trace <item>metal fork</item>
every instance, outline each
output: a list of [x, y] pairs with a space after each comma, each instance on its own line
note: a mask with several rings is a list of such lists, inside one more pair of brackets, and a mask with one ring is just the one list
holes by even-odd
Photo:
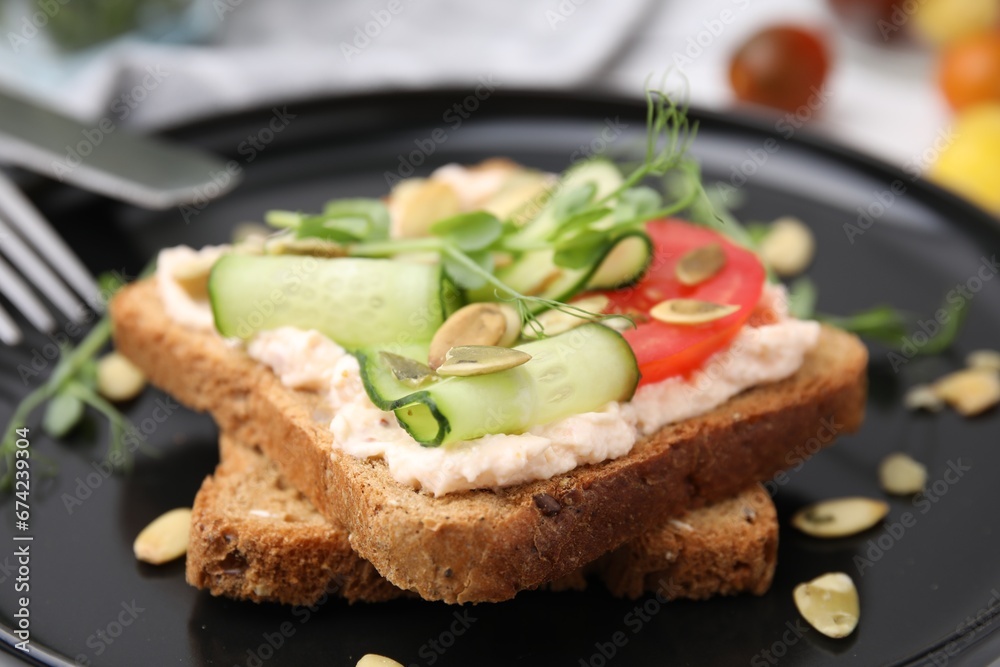
[[[62, 313], [72, 321], [80, 322], [87, 313], [87, 307], [100, 313], [104, 306], [100, 290], [95, 279], [29, 200], [7, 176], [0, 172], [0, 282], [0, 294], [8, 299], [25, 317], [32, 326], [44, 332], [52, 332], [57, 322], [29, 286], [29, 282]], [[9, 345], [18, 344], [22, 339], [22, 333], [12, 317], [0, 305], [0, 341]], [[21, 272], [14, 271], [12, 264]]]

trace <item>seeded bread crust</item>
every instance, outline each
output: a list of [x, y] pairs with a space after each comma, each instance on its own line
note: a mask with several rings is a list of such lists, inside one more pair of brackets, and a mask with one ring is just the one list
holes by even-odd
[[[301, 493], [285, 483], [276, 467], [260, 450], [223, 435], [220, 439], [221, 461], [214, 474], [205, 480], [194, 501], [189, 548], [186, 561], [188, 583], [221, 597], [298, 605], [314, 605], [324, 594], [341, 596], [351, 602], [377, 602], [413, 595], [392, 585], [351, 549], [346, 528], [325, 520]], [[702, 599], [716, 594], [765, 593], [772, 581], [777, 555], [778, 523], [773, 503], [761, 486], [755, 485], [731, 499], [694, 511], [630, 541], [594, 563], [545, 586], [553, 590], [580, 589], [599, 576], [617, 596], [637, 597], [647, 591], [658, 591], [669, 598]]]
[[435, 498], [394, 481], [382, 460], [360, 460], [336, 450], [317, 396], [286, 389], [271, 371], [214, 335], [191, 332], [168, 319], [151, 279], [124, 288], [112, 301], [111, 310], [117, 348], [141, 368], [152, 382], [192, 408], [212, 413], [221, 429], [244, 441], [260, 445], [288, 482], [300, 490], [324, 516], [347, 526], [351, 546], [391, 582], [426, 599], [452, 603], [500, 601], [570, 573], [667, 519], [731, 496], [789, 466], [810, 440], [829, 444], [828, 432], [853, 433], [861, 424], [865, 405], [867, 350], [855, 336], [824, 326], [820, 342], [794, 377], [749, 390], [703, 416], [666, 427], [637, 443], [629, 454], [614, 461], [579, 468], [554, 478], [497, 490], [480, 490]]

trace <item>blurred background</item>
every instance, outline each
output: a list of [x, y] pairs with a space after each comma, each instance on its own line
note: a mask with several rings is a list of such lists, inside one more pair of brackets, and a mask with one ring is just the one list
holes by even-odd
[[303, 0], [6, 0], [2, 5], [3, 38], [0, 42], [0, 87], [88, 123], [109, 115], [120, 126], [153, 130], [223, 111], [326, 95], [390, 88], [418, 88], [449, 85], [475, 86], [483, 79], [504, 87], [602, 91], [639, 96], [648, 77], [670, 70], [686, 79], [691, 104], [771, 118], [796, 132], [802, 127], [956, 189], [995, 213], [1000, 213], [1000, 0], [704, 0], [698, 3], [655, 0], [515, 0], [475, 3], [448, 0], [378, 0], [356, 3]]

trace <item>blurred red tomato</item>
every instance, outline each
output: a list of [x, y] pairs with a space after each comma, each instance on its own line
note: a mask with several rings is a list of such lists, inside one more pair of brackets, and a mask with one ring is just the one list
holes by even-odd
[[825, 81], [829, 65], [829, 57], [824, 39], [812, 31], [794, 26], [775, 26], [757, 33], [741, 46], [733, 56], [730, 66], [730, 78], [733, 89], [738, 99], [790, 111], [794, 111], [809, 101], [810, 97], [817, 93]]
[[954, 109], [959, 110], [985, 102], [1000, 101], [1000, 30], [992, 30], [959, 40], [947, 48], [942, 54], [939, 72], [939, 82], [947, 100]]

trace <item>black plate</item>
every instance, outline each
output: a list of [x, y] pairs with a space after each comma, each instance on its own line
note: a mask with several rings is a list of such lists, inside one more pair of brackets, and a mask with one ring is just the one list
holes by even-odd
[[[782, 522], [804, 502], [848, 493], [880, 496], [874, 471], [882, 456], [897, 449], [911, 453], [928, 465], [934, 500], [892, 499], [887, 526], [850, 539], [821, 543], [784, 527], [776, 580], [768, 595], [660, 605], [652, 597], [634, 602], [613, 599], [598, 588], [585, 593], [526, 593], [510, 603], [463, 608], [413, 601], [351, 606], [334, 599], [315, 610], [238, 603], [211, 597], [184, 584], [182, 563], [154, 569], [134, 562], [130, 542], [147, 522], [169, 508], [187, 505], [216, 460], [216, 430], [210, 419], [170, 405], [162, 423], [164, 396], [150, 389], [127, 410], [163, 458], [140, 458], [131, 476], [105, 478], [97, 469], [105, 445], [93, 444], [95, 427], [67, 442], [53, 443], [32, 428], [36, 451], [58, 462], [58, 475], [43, 481], [37, 460], [32, 498], [30, 619], [35, 658], [45, 663], [257, 665], [352, 665], [365, 652], [387, 654], [408, 665], [696, 665], [945, 664], [977, 664], [1000, 652], [1000, 637], [991, 622], [1000, 605], [1000, 531], [997, 524], [998, 417], [965, 420], [948, 411], [935, 416], [907, 414], [900, 406], [902, 389], [958, 367], [968, 350], [996, 346], [1000, 325], [1000, 279], [971, 284], [970, 316], [956, 349], [947, 356], [910, 361], [894, 373], [884, 348], [872, 349], [871, 398], [863, 432], [817, 455], [775, 487]], [[135, 274], [161, 245], [225, 241], [234, 223], [258, 219], [267, 208], [315, 209], [328, 197], [382, 194], [387, 188], [386, 174], [414, 161], [418, 175], [448, 161], [471, 162], [502, 154], [534, 166], [556, 170], [610, 138], [614, 152], [639, 144], [644, 132], [644, 106], [636, 101], [500, 91], [480, 101], [466, 91], [385, 94], [314, 102], [221, 118], [169, 132], [173, 137], [232, 156], [246, 181], [233, 195], [204, 207], [158, 213], [144, 212], [47, 182], [30, 193], [95, 271], [122, 267]], [[934, 188], [858, 155], [772, 127], [696, 111], [701, 127], [694, 147], [710, 180], [740, 180], [739, 171], [753, 172], [741, 189], [745, 220], [797, 214], [815, 229], [821, 250], [810, 274], [818, 282], [822, 310], [841, 314], [884, 302], [931, 315], [948, 291], [971, 280], [1000, 244], [995, 220]], [[797, 583], [836, 569], [855, 576], [863, 603], [860, 627], [850, 638], [835, 641], [803, 628], [790, 594]], [[15, 403], [39, 378], [20, 379], [19, 364], [45, 365], [46, 339], [36, 334], [24, 348], [0, 350], [0, 417], [5, 421]], [[8, 625], [14, 612], [13, 501], [2, 499], [0, 612]], [[850, 242], [843, 225], [858, 224], [858, 206], [876, 216], [873, 224]], [[480, 107], [463, 120], [455, 108]], [[858, 557], [872, 561], [860, 573]], [[454, 618], [468, 614], [467, 629]], [[908, 512], [910, 526], [897, 525]]]

